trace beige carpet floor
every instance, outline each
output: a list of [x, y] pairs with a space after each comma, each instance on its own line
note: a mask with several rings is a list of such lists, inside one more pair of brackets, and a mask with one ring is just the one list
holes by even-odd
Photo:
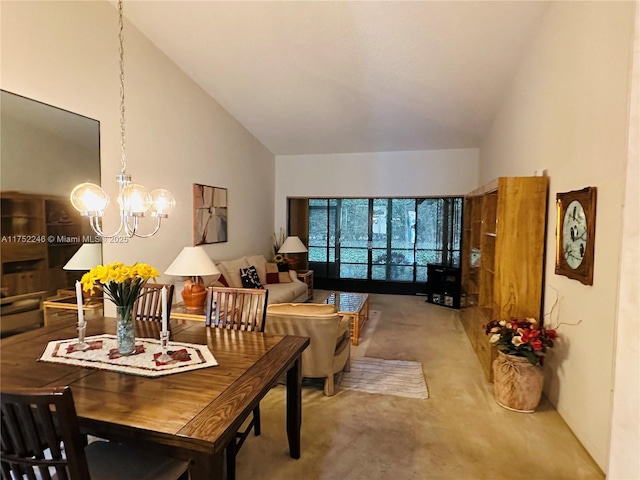
[[367, 324], [360, 345], [351, 350], [355, 357], [370, 357], [422, 362], [430, 399], [424, 400], [366, 393], [338, 388], [335, 397], [324, 397], [321, 383], [305, 382], [303, 394], [302, 457], [297, 460], [289, 458], [285, 426], [285, 386], [278, 385], [261, 401], [262, 436], [248, 438], [237, 457], [237, 480], [311, 480], [315, 479], [340, 480], [505, 479], [550, 480], [604, 479], [603, 474], [552, 406], [544, 399], [535, 414], [520, 414], [500, 408], [493, 399], [492, 385], [485, 381], [480, 365], [460, 324], [457, 311], [425, 303], [424, 297], [383, 295], [371, 295], [372, 321]]

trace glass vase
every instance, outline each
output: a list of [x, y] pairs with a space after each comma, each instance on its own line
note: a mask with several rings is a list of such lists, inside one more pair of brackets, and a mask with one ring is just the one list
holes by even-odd
[[135, 353], [135, 325], [132, 316], [132, 306], [117, 306], [117, 348], [120, 355], [130, 355]]

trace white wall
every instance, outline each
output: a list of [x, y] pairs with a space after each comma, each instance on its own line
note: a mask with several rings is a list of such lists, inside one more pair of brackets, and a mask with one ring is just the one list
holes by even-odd
[[[192, 245], [192, 182], [228, 188], [229, 214], [228, 243], [205, 246], [213, 259], [225, 259], [250, 253], [269, 253], [273, 228], [274, 156], [214, 100], [205, 93], [129, 23], [125, 22], [125, 60], [126, 120], [128, 171], [135, 181], [151, 188], [167, 187], [175, 196], [179, 205], [153, 239], [134, 239], [126, 244], [105, 244], [104, 261], [149, 262], [163, 272], [184, 246]], [[100, 120], [102, 184], [114, 200], [117, 192], [115, 177], [120, 168], [120, 148], [117, 10], [108, 2], [1, 2], [1, 46], [2, 64], [1, 87], [9, 91]], [[112, 211], [108, 217], [114, 218], [117, 212]]]
[[[545, 393], [601, 468], [607, 472], [611, 419], [614, 353], [614, 336], [618, 312], [618, 283], [622, 210], [626, 171], [629, 79], [633, 9], [633, 2], [553, 2], [509, 92], [480, 151], [480, 180], [485, 182], [499, 175], [532, 175], [537, 169], [546, 169], [550, 179], [550, 201], [548, 213], [545, 308], [548, 313], [558, 294], [559, 302], [551, 322], [580, 323], [574, 326], [563, 325], [559, 328], [560, 340], [547, 357]], [[554, 273], [555, 232], [556, 212], [554, 206], [556, 193], [580, 189], [587, 186], [598, 187], [595, 251], [594, 285], [587, 286]], [[619, 352], [621, 360], [625, 362], [625, 352]]]
[[440, 196], [463, 195], [476, 187], [478, 178], [478, 149], [473, 149], [366, 153], [314, 155], [289, 155], [276, 157], [275, 218], [276, 232], [281, 227], [286, 228], [287, 197], [397, 197]]
[[610, 453], [608, 477], [612, 479], [640, 479], [640, 399], [640, 326], [640, 1], [636, 1], [634, 53], [631, 94], [630, 99], [629, 145], [623, 218], [622, 243], [620, 259], [620, 287], [619, 291], [616, 354]]

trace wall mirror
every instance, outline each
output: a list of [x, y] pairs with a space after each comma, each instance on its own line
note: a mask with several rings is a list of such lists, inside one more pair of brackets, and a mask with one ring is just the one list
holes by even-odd
[[100, 184], [100, 141], [98, 121], [0, 89], [0, 159], [1, 232], [2, 240], [0, 254], [2, 293], [4, 297], [42, 291], [44, 296], [56, 295], [60, 289], [69, 289], [84, 272], [75, 270], [63, 270], [64, 266], [83, 244], [97, 241], [87, 222], [79, 216], [69, 202], [69, 193], [76, 184], [87, 181]]

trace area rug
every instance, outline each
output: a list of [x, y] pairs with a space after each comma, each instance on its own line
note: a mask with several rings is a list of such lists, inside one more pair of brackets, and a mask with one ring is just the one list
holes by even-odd
[[428, 392], [422, 368], [422, 364], [418, 362], [395, 360], [387, 360], [367, 357], [355, 358], [351, 357], [351, 371], [343, 373], [339, 388], [361, 391], [361, 392], [382, 394], [421, 399], [429, 398]]

